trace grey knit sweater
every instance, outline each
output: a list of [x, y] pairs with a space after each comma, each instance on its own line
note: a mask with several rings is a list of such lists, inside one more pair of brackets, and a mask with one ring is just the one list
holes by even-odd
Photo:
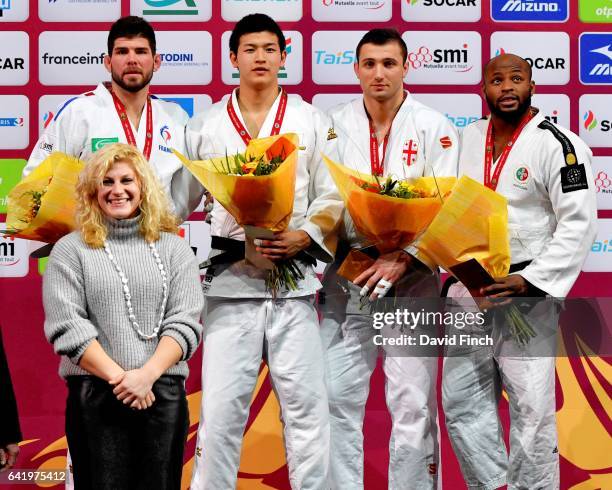
[[[54, 347], [55, 352], [62, 355], [59, 372], [62, 377], [90, 374], [78, 366], [81, 356], [92, 341], [96, 338], [107, 354], [125, 370], [142, 367], [153, 354], [160, 339], [144, 340], [138, 335], [129, 320], [121, 279], [103, 248], [92, 248], [84, 243], [79, 232], [74, 232], [59, 240], [52, 251], [43, 280], [43, 298], [45, 313], [45, 334]], [[202, 328], [199, 321], [203, 304], [203, 296], [200, 284], [196, 258], [184, 239], [168, 233], [163, 233], [155, 245], [166, 270], [169, 291], [165, 315], [160, 330], [160, 336], [170, 336], [178, 342], [183, 351], [183, 359], [165, 373], [187, 377], [188, 369], [186, 362], [193, 354], [201, 340]], [[108, 233], [107, 242], [116, 260], [127, 276], [136, 320], [145, 334], [150, 334], [158, 324], [162, 299], [162, 278], [148, 245], [139, 233], [137, 217], [132, 219], [107, 221]]]

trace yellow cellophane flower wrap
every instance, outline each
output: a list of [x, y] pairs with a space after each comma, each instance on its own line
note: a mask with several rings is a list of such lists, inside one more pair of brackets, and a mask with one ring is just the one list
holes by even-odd
[[462, 176], [438, 214], [418, 241], [417, 247], [436, 263], [448, 271], [454, 266], [472, 259], [477, 260], [492, 277], [502, 277], [508, 274], [510, 263], [510, 251], [507, 228], [508, 217], [507, 210], [507, 200], [499, 194], [467, 176]]
[[336, 185], [357, 230], [383, 253], [403, 248], [413, 242], [415, 238], [427, 228], [442, 206], [442, 197], [449, 193], [457, 181], [455, 177], [424, 177], [408, 180], [415, 187], [436, 195], [436, 197], [405, 199], [383, 195], [363, 189], [360, 184], [365, 183], [377, 186], [377, 181], [373, 176], [353, 170], [324, 156], [324, 160]]
[[[259, 157], [263, 155], [267, 161], [279, 155], [286, 155], [283, 162], [271, 175], [238, 175], [223, 173], [222, 169], [227, 169], [226, 157], [222, 157], [199, 161], [191, 161], [176, 151], [174, 152], [181, 161], [222, 206], [232, 215], [240, 226], [250, 225], [268, 229], [274, 232], [285, 231], [292, 216], [299, 143], [298, 134], [289, 133], [265, 138], [251, 139], [244, 154]], [[234, 158], [230, 155], [230, 162]]]
[[[6, 226], [11, 235], [16, 237], [50, 243], [54, 243], [75, 228], [75, 187], [79, 174], [84, 166], [84, 162], [60, 152], [56, 152], [47, 157], [40, 165], [12, 189], [8, 196], [8, 209]], [[40, 207], [35, 217], [31, 221], [27, 220], [33, 205], [33, 196], [34, 192], [44, 192], [40, 202]]]

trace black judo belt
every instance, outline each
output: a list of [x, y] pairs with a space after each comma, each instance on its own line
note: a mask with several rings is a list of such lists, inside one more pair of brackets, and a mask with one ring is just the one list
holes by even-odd
[[[225, 264], [229, 264], [245, 259], [245, 242], [240, 240], [231, 239], [226, 237], [211, 236], [211, 249], [223, 250], [223, 253], [216, 255], [201, 263], [198, 268], [203, 269], [213, 266]], [[302, 250], [292, 258], [306, 263], [310, 265], [316, 265], [316, 259]]]

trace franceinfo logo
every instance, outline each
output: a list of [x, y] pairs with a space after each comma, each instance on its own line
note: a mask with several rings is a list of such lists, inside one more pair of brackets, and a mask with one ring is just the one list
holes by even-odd
[[42, 32], [39, 38], [39, 74], [40, 82], [44, 85], [97, 85], [101, 80], [106, 80], [110, 77], [103, 64], [104, 54], [108, 33], [104, 31], [88, 31], [84, 32], [62, 31]]
[[580, 37], [579, 42], [580, 64], [580, 81], [584, 84], [607, 85], [612, 84], [612, 33], [583, 33]]
[[97, 65], [103, 64], [105, 53], [103, 52], [99, 54], [92, 54], [88, 52], [82, 55], [53, 55], [47, 52], [42, 54], [41, 60], [44, 65]]
[[491, 0], [491, 16], [493, 20], [498, 21], [540, 22], [565, 22], [568, 18], [568, 0]]
[[401, 7], [402, 19], [408, 22], [475, 22], [481, 19], [481, 0], [401, 0]]

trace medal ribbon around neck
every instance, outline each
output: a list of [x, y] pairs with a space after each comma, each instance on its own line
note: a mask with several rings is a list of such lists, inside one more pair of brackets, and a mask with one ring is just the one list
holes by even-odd
[[489, 188], [495, 191], [499, 181], [500, 174], [513, 147], [525, 126], [532, 120], [535, 115], [530, 109], [515, 130], [510, 140], [506, 143], [497, 163], [492, 177], [491, 170], [493, 164], [494, 144], [494, 140], [492, 120], [490, 118], [488, 126], [485, 147], [484, 185]]
[[[131, 145], [137, 148], [137, 144], [132, 129], [126, 110], [125, 106], [114, 92], [110, 91], [112, 96], [116, 111], [118, 115], [122, 125], [127, 142]], [[146, 160], [150, 159], [152, 147], [153, 122], [151, 98], [149, 94], [147, 97], [146, 110], [146, 135], [144, 148], [142, 152]]]
[[[252, 138], [240, 120], [233, 106], [232, 99], [230, 95], [227, 106], [227, 112], [234, 127], [245, 144], [248, 145]], [[281, 88], [281, 95], [270, 136], [274, 136], [279, 134], [283, 121], [288, 99], [287, 93]]]
[[371, 169], [372, 175], [382, 176], [384, 171], [384, 164], [387, 146], [391, 130], [391, 126], [386, 134], [385, 134], [383, 142], [383, 149], [382, 160], [379, 160], [378, 142], [373, 124], [371, 119], [368, 115], [370, 136], [370, 147]]

